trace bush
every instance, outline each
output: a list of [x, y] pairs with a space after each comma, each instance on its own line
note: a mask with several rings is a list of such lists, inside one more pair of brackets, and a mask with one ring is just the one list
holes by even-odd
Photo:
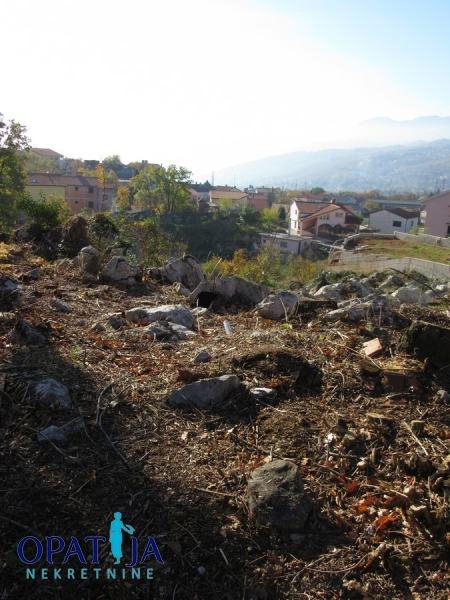
[[32, 223], [37, 225], [43, 231], [47, 231], [55, 228], [62, 224], [69, 217], [70, 213], [64, 200], [58, 196], [51, 194], [47, 195], [41, 194], [39, 198], [35, 199], [29, 194], [25, 194], [18, 203], [18, 207]]
[[214, 255], [202, 266], [208, 277], [234, 275], [275, 288], [286, 286], [293, 281], [305, 284], [316, 277], [323, 269], [323, 263], [318, 261], [310, 261], [297, 256], [283, 257], [279, 249], [272, 246], [264, 246], [260, 252], [249, 258], [245, 250], [237, 250], [234, 254], [232, 259], [226, 260]]

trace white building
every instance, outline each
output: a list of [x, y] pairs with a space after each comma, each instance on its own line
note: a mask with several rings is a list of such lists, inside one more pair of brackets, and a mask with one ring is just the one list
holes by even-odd
[[349, 231], [357, 232], [361, 221], [350, 209], [332, 201], [325, 203], [318, 203], [304, 202], [300, 200], [294, 200], [291, 205], [290, 210], [290, 224], [289, 233], [292, 235], [303, 235], [307, 232], [311, 235], [317, 236], [344, 232]]
[[383, 209], [372, 212], [369, 216], [369, 226], [370, 228], [380, 232], [390, 234], [396, 231], [407, 233], [414, 227], [418, 225], [420, 213], [416, 210], [409, 210], [402, 208], [392, 208], [388, 209]]
[[302, 237], [297, 235], [291, 235], [284, 233], [259, 233], [260, 239], [260, 247], [271, 246], [277, 248], [285, 255], [289, 254], [298, 255], [303, 255], [306, 250], [308, 249], [311, 244], [312, 239], [311, 235]]

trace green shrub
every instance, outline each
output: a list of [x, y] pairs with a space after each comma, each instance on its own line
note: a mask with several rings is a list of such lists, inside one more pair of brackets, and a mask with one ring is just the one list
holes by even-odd
[[41, 194], [39, 198], [35, 199], [29, 194], [24, 194], [18, 203], [18, 207], [26, 216], [31, 222], [39, 226], [41, 230], [46, 231], [53, 229], [62, 224], [69, 217], [70, 212], [64, 200], [59, 196], [52, 194], [47, 195]]

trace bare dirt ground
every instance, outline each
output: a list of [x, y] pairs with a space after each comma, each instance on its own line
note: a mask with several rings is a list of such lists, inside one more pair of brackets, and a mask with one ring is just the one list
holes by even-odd
[[[0, 320], [0, 373], [3, 379], [0, 396], [0, 599], [112, 599], [127, 598], [240, 600], [370, 598], [447, 599], [449, 590], [448, 553], [450, 546], [448, 495], [450, 419], [446, 400], [436, 396], [437, 389], [450, 389], [448, 376], [411, 356], [400, 353], [396, 345], [408, 319], [417, 317], [450, 326], [445, 312], [415, 307], [407, 310], [387, 328], [376, 323], [329, 325], [317, 315], [307, 315], [286, 324], [264, 321], [247, 311], [225, 316], [233, 326], [232, 336], [225, 334], [222, 315], [208, 313], [197, 320], [195, 338], [175, 343], [155, 342], [125, 329], [94, 332], [91, 327], [109, 314], [146, 303], [153, 306], [184, 301], [170, 286], [153, 286], [153, 291], [143, 295], [99, 284], [84, 284], [71, 263], [43, 264], [37, 281], [26, 276], [37, 260], [24, 249], [1, 265], [2, 272], [21, 280], [27, 295], [16, 315], [44, 328], [50, 343], [36, 348], [11, 342], [11, 321]], [[77, 537], [107, 533], [113, 512], [119, 510], [140, 536], [154, 535], [166, 564], [154, 566], [154, 582], [26, 581], [15, 548], [22, 535]], [[304, 532], [286, 537], [255, 527], [248, 515], [246, 487], [251, 470], [278, 456], [297, 463], [315, 508]], [[171, 409], [165, 401], [171, 391], [191, 380], [235, 372], [247, 385], [277, 388], [276, 401], [253, 401], [244, 389], [217, 411]], [[26, 376], [41, 373], [57, 378], [68, 387], [77, 408], [68, 415], [28, 404]], [[63, 423], [77, 415], [82, 415], [86, 427], [65, 446], [37, 443], [36, 432], [50, 424]], [[376, 363], [383, 368], [404, 373], [403, 383], [392, 385], [380, 372], [370, 373], [361, 369], [361, 343], [378, 336], [384, 347]], [[279, 351], [313, 361], [323, 374], [321, 384], [289, 370], [289, 362], [275, 363]], [[195, 366], [193, 359], [203, 347], [213, 356], [210, 363]], [[56, 311], [49, 302], [56, 296], [73, 309], [67, 315]], [[417, 435], [409, 427], [413, 420], [425, 421], [424, 433]], [[105, 546], [101, 557], [107, 567], [113, 564]], [[261, 348], [263, 358], [245, 360]]]

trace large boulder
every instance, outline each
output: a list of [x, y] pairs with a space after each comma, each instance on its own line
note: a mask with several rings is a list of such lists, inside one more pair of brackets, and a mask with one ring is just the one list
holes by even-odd
[[292, 292], [286, 291], [281, 291], [281, 292], [268, 295], [256, 306], [255, 310], [261, 317], [276, 321], [283, 320], [295, 315], [298, 304], [298, 295]]
[[161, 268], [153, 270], [153, 275], [158, 278], [171, 283], [179, 283], [190, 291], [194, 290], [198, 285], [206, 279], [200, 265], [195, 258], [189, 255], [186, 255], [181, 258], [171, 259]]
[[405, 286], [400, 288], [393, 292], [391, 296], [396, 299], [402, 304], [413, 304], [426, 305], [435, 299], [432, 291], [431, 294], [424, 292], [419, 288], [414, 286]]
[[293, 462], [282, 460], [276, 460], [258, 468], [251, 473], [248, 484], [248, 503], [250, 515], [258, 525], [273, 528], [286, 533], [302, 531], [311, 511], [312, 503], [309, 497], [305, 494], [303, 482], [297, 466]]
[[63, 253], [70, 257], [74, 257], [82, 248], [89, 245], [88, 232], [88, 224], [86, 219], [79, 215], [74, 215], [67, 220], [63, 227], [61, 243], [61, 249]]
[[168, 400], [168, 404], [173, 407], [194, 407], [204, 409], [217, 406], [224, 402], [231, 394], [239, 389], [240, 385], [240, 379], [235, 375], [230, 374], [219, 377], [204, 379], [189, 384], [178, 390], [171, 393]]
[[267, 289], [260, 285], [235, 276], [228, 277], [218, 277], [211, 280], [201, 282], [189, 296], [189, 302], [193, 305], [200, 305], [208, 308], [211, 304], [217, 306], [226, 306], [235, 305], [250, 308], [262, 301], [267, 294]]
[[174, 324], [178, 324], [190, 329], [192, 328], [194, 321], [194, 317], [191, 311], [187, 307], [180, 305], [161, 305], [163, 306], [151, 307], [146, 306], [140, 307], [136, 307], [132, 309], [125, 311], [125, 318], [132, 323], [143, 324], [145, 325], [159, 321], [166, 321]]
[[414, 321], [404, 333], [400, 345], [400, 349], [410, 352], [415, 352], [420, 358], [428, 358], [432, 365], [438, 368], [450, 367], [450, 329], [445, 327], [421, 321]]
[[139, 274], [139, 270], [137, 266], [130, 265], [124, 257], [120, 256], [113, 256], [103, 268], [101, 274], [103, 280], [123, 285], [134, 285]]
[[99, 271], [100, 267], [100, 256], [98, 251], [95, 247], [91, 246], [86, 246], [81, 249], [78, 255], [77, 259], [77, 263], [81, 270], [85, 273], [92, 275], [97, 275]]
[[314, 293], [314, 297], [319, 298], [325, 298], [329, 300], [333, 300], [337, 301], [340, 300], [343, 289], [342, 283], [331, 284], [325, 285], [321, 287]]

